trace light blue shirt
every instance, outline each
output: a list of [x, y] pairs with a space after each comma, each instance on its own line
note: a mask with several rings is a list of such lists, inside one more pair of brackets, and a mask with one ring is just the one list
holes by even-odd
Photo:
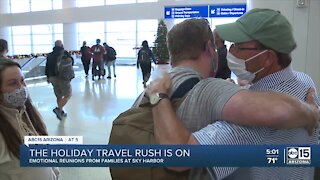
[[[241, 126], [224, 121], [218, 121], [192, 134], [200, 144], [206, 145], [225, 144], [307, 144], [317, 144], [317, 136], [309, 136], [306, 130], [301, 128], [288, 130], [279, 130], [268, 128], [258, 128]], [[313, 180], [314, 172], [314, 168], [295, 167], [285, 168], [265, 168], [253, 167], [249, 168], [235, 167], [213, 167], [207, 169], [212, 179], [244, 180], [261, 180], [265, 179], [280, 180], [294, 179], [299, 180]], [[285, 93], [304, 101], [310, 87], [315, 87], [311, 78], [307, 75], [303, 73], [293, 71], [291, 66], [288, 67], [280, 71], [267, 76], [260, 80], [249, 88], [250, 90], [259, 91], [272, 91]], [[316, 101], [319, 106], [319, 101], [318, 96], [316, 96]]]

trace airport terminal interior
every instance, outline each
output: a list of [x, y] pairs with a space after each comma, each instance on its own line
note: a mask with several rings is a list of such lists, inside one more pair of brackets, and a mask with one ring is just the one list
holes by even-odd
[[[107, 144], [108, 142], [113, 120], [122, 112], [131, 107], [137, 97], [144, 89], [142, 82], [141, 71], [136, 68], [136, 66], [128, 65], [126, 66], [122, 65], [116, 67], [117, 77], [110, 79], [104, 79], [92, 81], [91, 78], [86, 78], [84, 72], [80, 71], [76, 71], [76, 78], [72, 80], [72, 97], [65, 109], [68, 114], [67, 118], [61, 121], [57, 119], [56, 115], [52, 111], [56, 105], [56, 101], [52, 87], [52, 85], [47, 83], [46, 78], [27, 81], [29, 93], [35, 106], [40, 112], [47, 126], [50, 135], [55, 136], [83, 136], [83, 140], [85, 144]], [[108, 168], [86, 168], [61, 168], [61, 180], [85, 180], [90, 179], [94, 180], [111, 179]], [[153, 79], [170, 69], [170, 65], [155, 65], [151, 79]]]
[[[163, 18], [168, 30], [186, 18], [170, 16], [165, 18], [165, 8], [172, 7], [223, 5], [245, 5], [249, 9], [258, 7], [276, 9], [284, 13], [293, 25], [295, 38], [297, 39], [298, 48], [293, 52], [293, 65], [294, 69], [307, 73], [315, 82], [317, 89], [320, 89], [320, 30], [320, 0], [304, 0], [305, 4], [299, 6], [299, 0], [196, 0], [64, 0], [0, 0], [0, 38], [8, 41], [9, 51], [8, 55], [15, 61], [22, 65], [22, 69], [26, 79], [28, 90], [34, 105], [42, 115], [50, 135], [58, 135], [83, 136], [84, 144], [107, 144], [111, 130], [113, 120], [122, 112], [130, 108], [137, 97], [144, 89], [141, 71], [136, 66], [137, 54], [143, 40], [147, 40], [152, 48], [157, 35], [159, 21]], [[52, 85], [47, 83], [44, 73], [44, 69], [46, 62], [46, 54], [51, 52], [56, 40], [62, 40], [66, 50], [73, 52], [75, 76], [71, 83], [72, 87], [72, 96], [64, 110], [69, 114], [65, 120], [58, 120], [53, 110], [56, 106], [56, 100], [53, 90]], [[117, 50], [116, 71], [116, 77], [92, 80], [90, 67], [89, 77], [85, 77], [79, 53], [83, 41], [87, 41], [88, 46], [94, 45], [97, 39], [101, 39], [101, 44], [105, 42]], [[60, 180], [94, 180], [111, 179], [109, 168], [61, 168]], [[163, 60], [167, 63], [152, 65], [151, 80], [155, 79], [171, 69], [169, 60]], [[239, 17], [207, 17], [212, 29], [217, 25], [236, 21]], [[227, 46], [231, 45], [226, 41]]]

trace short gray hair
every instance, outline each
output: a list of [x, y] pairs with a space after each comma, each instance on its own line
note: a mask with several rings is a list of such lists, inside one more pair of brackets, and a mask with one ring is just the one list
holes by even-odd
[[60, 40], [56, 40], [55, 42], [55, 46], [57, 46], [62, 47], [63, 45], [62, 41]]

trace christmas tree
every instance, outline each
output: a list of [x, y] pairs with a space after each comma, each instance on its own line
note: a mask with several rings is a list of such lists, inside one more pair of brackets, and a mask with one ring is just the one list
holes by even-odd
[[157, 36], [154, 45], [153, 52], [157, 59], [159, 64], [167, 63], [169, 60], [169, 56], [166, 42], [167, 28], [167, 27], [163, 20], [160, 20], [159, 25], [158, 23]]

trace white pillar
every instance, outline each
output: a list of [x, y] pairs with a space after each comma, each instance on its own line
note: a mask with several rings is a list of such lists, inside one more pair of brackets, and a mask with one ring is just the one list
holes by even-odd
[[1, 0], [0, 3], [0, 14], [5, 14], [10, 12], [9, 0]]
[[[0, 39], [5, 39], [8, 43], [8, 47], [9, 53], [7, 54], [12, 55], [11, 53], [13, 52], [12, 49], [12, 43], [11, 32], [11, 28], [7, 26], [2, 26], [4, 27], [0, 27]], [[6, 14], [10, 13], [10, 11], [9, 0], [1, 0], [0, 3], [0, 16], [1, 18], [1, 14]]]
[[[78, 43], [78, 36], [77, 27], [77, 23], [63, 23], [63, 40], [64, 48], [67, 50], [78, 50], [79, 48], [77, 47]], [[69, 8], [73, 8], [76, 7], [76, 1], [74, 0], [63, 0], [63, 9]]]
[[63, 5], [62, 4], [63, 8], [64, 9], [68, 8], [72, 8], [76, 7], [76, 3], [77, 5], [76, 0], [62, 0], [63, 2], [62, 1]]
[[77, 24], [75, 23], [64, 23], [63, 26], [63, 40], [64, 48], [67, 50], [78, 50], [79, 48], [77, 47], [78, 41]]
[[278, 10], [286, 17], [292, 25], [295, 39], [297, 44], [297, 48], [293, 51], [292, 56], [292, 65], [295, 70], [304, 72], [311, 76], [317, 87], [318, 93], [320, 92], [320, 38], [320, 23], [319, 19], [320, 15], [320, 0], [305, 0], [306, 6], [301, 8], [297, 7], [297, 0], [247, 0], [248, 10], [254, 8], [268, 8]]

